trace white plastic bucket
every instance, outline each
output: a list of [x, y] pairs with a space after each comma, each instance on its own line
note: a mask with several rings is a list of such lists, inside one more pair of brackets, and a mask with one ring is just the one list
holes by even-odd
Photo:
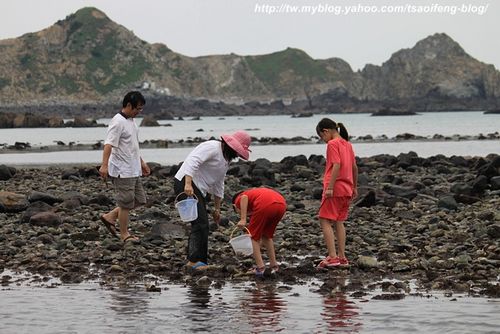
[[192, 195], [195, 197], [187, 197], [186, 199], [179, 201], [177, 200], [180, 195], [186, 193], [180, 193], [175, 200], [175, 206], [177, 209], [180, 217], [182, 221], [186, 222], [190, 222], [196, 220], [198, 216], [197, 204], [198, 202], [196, 195]]
[[248, 256], [253, 254], [253, 250], [250, 232], [245, 228], [247, 234], [240, 235], [236, 237], [233, 238], [233, 233], [238, 229], [240, 228], [237, 227], [232, 231], [229, 242], [233, 249], [236, 254], [237, 255], [241, 255]]

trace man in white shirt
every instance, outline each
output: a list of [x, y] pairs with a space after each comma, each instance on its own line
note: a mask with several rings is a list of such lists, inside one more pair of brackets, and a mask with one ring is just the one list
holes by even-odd
[[129, 240], [138, 240], [138, 238], [128, 232], [129, 210], [146, 203], [146, 196], [140, 178], [141, 175], [148, 176], [150, 173], [150, 169], [147, 164], [143, 161], [139, 154], [138, 126], [135, 123], [134, 119], [143, 109], [146, 102], [142, 94], [136, 91], [133, 91], [126, 94], [123, 100], [121, 111], [113, 117], [108, 127], [106, 139], [104, 143], [103, 157], [102, 164], [99, 170], [100, 175], [106, 180], [109, 175], [115, 188], [117, 207], [111, 211], [102, 215], [100, 219], [109, 232], [117, 237], [117, 233], [114, 223], [118, 218], [120, 236], [121, 240], [125, 242]]

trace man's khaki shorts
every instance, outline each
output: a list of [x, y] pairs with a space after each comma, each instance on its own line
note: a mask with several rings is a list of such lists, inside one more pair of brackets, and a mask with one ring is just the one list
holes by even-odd
[[126, 209], [132, 209], [138, 206], [146, 203], [146, 196], [140, 177], [126, 178], [114, 178], [113, 176], [112, 180], [114, 187], [116, 195], [116, 199], [118, 207]]

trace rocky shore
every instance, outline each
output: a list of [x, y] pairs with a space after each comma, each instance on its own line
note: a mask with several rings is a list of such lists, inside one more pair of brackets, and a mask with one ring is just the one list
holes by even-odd
[[[184, 268], [189, 225], [181, 222], [173, 204], [172, 176], [178, 167], [151, 163], [152, 175], [143, 181], [149, 198], [147, 206], [137, 210], [131, 218], [130, 230], [141, 238], [139, 242], [123, 243], [109, 234], [100, 223], [98, 215], [114, 207], [112, 187], [100, 179], [95, 166], [79, 168], [17, 169], [0, 165], [0, 282], [5, 286], [16, 283], [14, 278], [2, 273], [3, 269], [32, 272], [40, 282], [56, 276], [64, 283], [77, 283], [86, 280], [98, 280], [103, 285], [140, 281], [151, 274], [173, 282], [222, 285], [226, 281], [255, 280], [244, 273], [253, 264], [252, 258], [236, 258], [228, 242], [236, 217], [227, 201], [235, 192], [244, 188], [266, 185], [279, 190], [287, 198], [288, 210], [276, 232], [275, 241], [281, 269], [276, 277], [266, 277], [265, 280], [279, 280], [286, 284], [298, 284], [312, 277], [324, 282], [319, 291], [326, 293], [339, 288], [358, 299], [378, 285], [385, 292], [377, 299], [400, 299], [412, 291], [409, 286], [415, 284], [421, 293], [434, 289], [500, 298], [499, 276], [500, 272], [500, 155], [473, 158], [436, 156], [424, 159], [411, 152], [397, 156], [382, 155], [359, 159], [359, 197], [353, 204], [347, 227], [347, 255], [351, 262], [349, 269], [321, 270], [314, 268], [326, 252], [319, 224], [316, 217], [321, 197], [321, 179], [325, 158], [317, 155], [288, 157], [279, 162], [272, 162], [262, 159], [250, 162], [236, 162], [230, 168], [226, 182], [226, 201], [223, 205], [221, 226], [212, 225], [210, 239], [210, 268], [205, 272], [190, 272]], [[348, 278], [348, 285], [339, 287], [335, 283], [338, 277]], [[387, 278], [400, 281], [378, 283]]]
[[[409, 141], [460, 141], [483, 140], [500, 140], [500, 132], [474, 135], [459, 135], [445, 136], [440, 134], [436, 134], [432, 136], [423, 136], [410, 133], [402, 133], [392, 137], [388, 137], [387, 135], [373, 136], [369, 134], [362, 136], [351, 136], [350, 141], [354, 143], [383, 143]], [[53, 145], [44, 145], [42, 146], [32, 145], [28, 142], [0, 143], [0, 153], [25, 152], [37, 152], [42, 151], [47, 152], [89, 150], [101, 150], [103, 145], [103, 140], [98, 140], [92, 144], [87, 144], [71, 142], [66, 142], [59, 140], [55, 140]], [[212, 136], [208, 138], [200, 136], [198, 137], [189, 137], [185, 139], [175, 140], [146, 140], [139, 143], [141, 149], [164, 148], [191, 147], [207, 140], [218, 139]], [[261, 137], [257, 138], [252, 136], [252, 145], [282, 145], [293, 144], [291, 145], [321, 143], [317, 136], [303, 137], [304, 136], [286, 137]], [[199, 129], [198, 132], [203, 133], [205, 129]], [[244, 129], [250, 132], [257, 129]]]

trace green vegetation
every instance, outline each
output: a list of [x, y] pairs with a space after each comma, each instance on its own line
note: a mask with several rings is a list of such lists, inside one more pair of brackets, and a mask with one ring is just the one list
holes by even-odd
[[66, 75], [63, 75], [57, 79], [57, 83], [59, 87], [63, 88], [66, 92], [68, 94], [72, 94], [78, 92], [79, 88], [78, 84], [74, 81], [74, 79]]
[[245, 57], [248, 64], [251, 69], [260, 80], [271, 87], [278, 87], [281, 82], [281, 75], [287, 71], [292, 71], [296, 80], [327, 79], [328, 73], [324, 66], [307, 55], [307, 54], [300, 50], [290, 48], [284, 51], [261, 56], [249, 56]]
[[[150, 68], [150, 65], [142, 55], [138, 54], [133, 55], [130, 64], [121, 64], [117, 63], [117, 56], [120, 51], [119, 41], [113, 33], [108, 33], [104, 39], [104, 42], [100, 45], [95, 47], [91, 52], [91, 58], [87, 61], [85, 65], [87, 72], [86, 80], [91, 83], [94, 89], [100, 93], [105, 94], [115, 89], [136, 81], [140, 80], [144, 72]], [[102, 79], [95, 76], [94, 73], [100, 73]]]
[[0, 90], [7, 86], [11, 84], [11, 80], [4, 78], [0, 77]]
[[[68, 16], [66, 19], [69, 23], [69, 28], [67, 36], [67, 42], [70, 44], [72, 52], [77, 53], [85, 46], [87, 42], [95, 41], [99, 37], [99, 33], [110, 21], [107, 17], [96, 9], [91, 7], [87, 7], [80, 10], [73, 14]], [[97, 12], [101, 14], [96, 16], [92, 13]]]

